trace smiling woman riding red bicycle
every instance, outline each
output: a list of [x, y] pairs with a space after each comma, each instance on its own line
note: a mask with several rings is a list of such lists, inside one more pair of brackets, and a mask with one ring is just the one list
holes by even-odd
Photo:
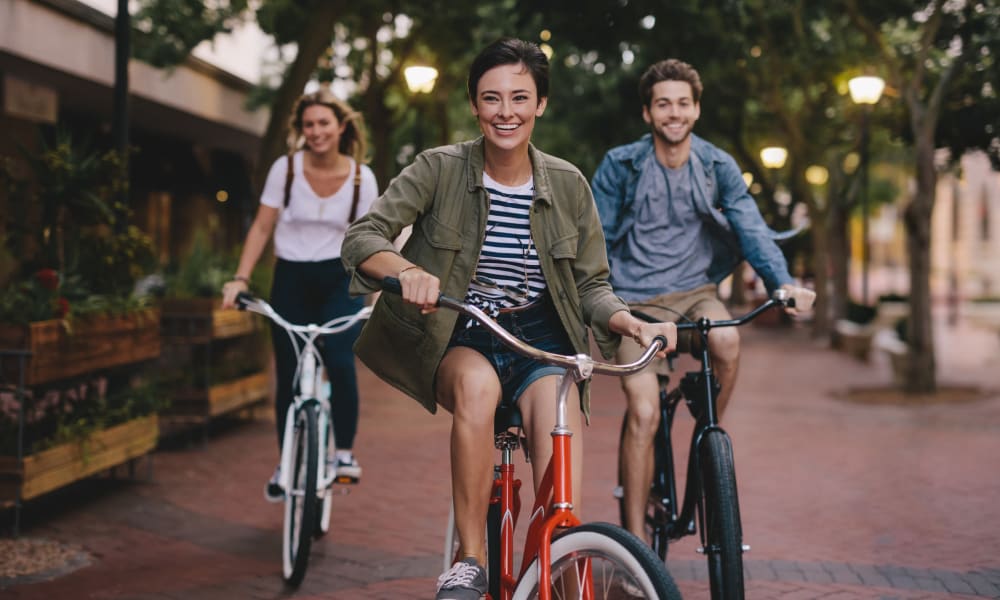
[[[493, 478], [493, 414], [502, 398], [518, 405], [533, 454], [533, 465], [547, 465], [552, 454], [550, 433], [555, 425], [556, 382], [566, 369], [522, 358], [493, 339], [474, 319], [459, 319], [455, 312], [435, 310], [440, 293], [459, 298], [501, 321], [515, 337], [529, 338], [531, 345], [557, 354], [585, 354], [589, 351], [588, 326], [605, 356], [611, 356], [622, 334], [648, 347], [661, 334], [673, 348], [677, 334], [673, 324], [649, 324], [634, 318], [611, 289], [601, 227], [586, 178], [569, 163], [538, 151], [529, 143], [535, 120], [545, 112], [548, 96], [548, 60], [536, 45], [516, 39], [501, 39], [484, 49], [471, 64], [468, 82], [469, 105], [483, 135], [476, 140], [424, 151], [393, 181], [368, 214], [349, 228], [342, 252], [356, 295], [377, 291], [384, 277], [398, 277], [403, 296], [382, 294], [355, 348], [358, 356], [379, 376], [418, 400], [432, 413], [440, 405], [454, 415], [451, 436], [452, 481], [460, 559], [439, 580], [437, 599], [478, 599], [486, 590], [484, 526]], [[588, 385], [583, 383], [568, 390], [566, 424], [578, 429], [589, 407]], [[411, 223], [414, 231], [400, 253], [395, 250], [392, 240]], [[580, 473], [580, 436], [572, 439], [573, 473]], [[539, 467], [533, 474], [534, 489], [540, 486], [544, 474]], [[579, 481], [571, 484], [579, 499]]]

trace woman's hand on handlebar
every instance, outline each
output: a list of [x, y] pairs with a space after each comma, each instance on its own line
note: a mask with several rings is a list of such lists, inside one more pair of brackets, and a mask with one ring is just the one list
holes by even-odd
[[640, 325], [637, 333], [632, 337], [642, 348], [648, 348], [657, 337], [663, 337], [666, 341], [666, 345], [655, 355], [660, 358], [665, 358], [668, 353], [676, 349], [677, 343], [677, 331], [676, 324], [672, 322], [648, 323], [640, 321]]
[[249, 287], [246, 281], [240, 280], [232, 280], [226, 282], [222, 288], [223, 297], [222, 300], [222, 308], [236, 308], [236, 298], [239, 293], [248, 291]]
[[430, 314], [436, 311], [440, 290], [440, 282], [439, 278], [425, 271], [416, 264], [402, 269], [397, 275], [402, 291], [402, 297], [406, 302], [420, 306], [422, 314]]
[[658, 336], [662, 336], [666, 341], [666, 345], [659, 350], [657, 356], [664, 359], [667, 354], [675, 349], [677, 344], [677, 329], [675, 324], [671, 322], [658, 322], [652, 323], [640, 320], [626, 310], [621, 310], [613, 314], [609, 323], [609, 329], [624, 336], [630, 337], [638, 344], [644, 348], [648, 348]]

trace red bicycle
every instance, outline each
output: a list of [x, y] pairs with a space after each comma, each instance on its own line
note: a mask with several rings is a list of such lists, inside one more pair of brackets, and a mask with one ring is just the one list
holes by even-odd
[[[680, 595], [665, 566], [645, 543], [619, 526], [608, 523], [582, 523], [573, 513], [570, 431], [566, 424], [567, 397], [571, 387], [597, 373], [620, 376], [642, 369], [667, 342], [659, 337], [636, 362], [624, 366], [596, 361], [586, 354], [563, 355], [546, 352], [526, 344], [509, 333], [478, 308], [441, 294], [438, 305], [475, 319], [513, 351], [535, 360], [567, 368], [560, 380], [556, 406], [556, 424], [552, 432], [553, 454], [547, 467], [531, 513], [520, 569], [515, 570], [514, 533], [521, 506], [519, 494], [522, 485], [514, 473], [513, 453], [521, 444], [521, 418], [516, 406], [500, 405], [497, 410], [495, 422], [495, 445], [501, 452], [501, 461], [494, 468], [494, 479], [486, 526], [487, 538], [487, 569], [490, 600], [509, 600], [581, 598], [588, 600], [638, 598], [665, 600], [680, 599]], [[452, 518], [446, 538], [446, 569], [454, 557], [454, 524]], [[401, 294], [398, 280], [385, 278], [382, 289]]]

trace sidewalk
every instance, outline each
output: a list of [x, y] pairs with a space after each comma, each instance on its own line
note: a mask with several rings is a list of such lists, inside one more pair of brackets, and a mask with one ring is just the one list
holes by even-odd
[[[734, 442], [745, 541], [753, 548], [746, 556], [748, 598], [798, 600], [1000, 598], [1000, 335], [963, 327], [938, 334], [940, 384], [976, 384], [992, 391], [977, 400], [947, 404], [881, 405], [851, 402], [844, 396], [849, 387], [886, 385], [892, 379], [883, 357], [876, 356], [871, 364], [859, 363], [810, 339], [802, 329], [775, 329], [745, 327], [740, 384], [724, 423]], [[28, 505], [24, 515], [23, 537], [55, 539], [80, 551], [63, 575], [0, 581], [0, 598], [14, 600], [113, 599], [117, 600], [302, 599], [352, 600], [430, 598], [442, 564], [443, 533], [449, 505], [448, 454], [449, 416], [427, 414], [418, 404], [384, 385], [361, 368], [362, 418], [356, 451], [365, 469], [363, 482], [335, 498], [331, 532], [316, 544], [304, 584], [296, 593], [284, 589], [280, 575], [281, 506], [264, 503], [261, 490], [277, 459], [272, 422], [261, 421], [217, 429], [207, 444], [156, 452], [152, 481], [90, 480]], [[615, 483], [616, 440], [624, 403], [617, 381], [599, 377], [595, 382], [592, 424], [586, 432], [585, 481], [582, 503], [585, 520], [616, 521], [617, 509], [610, 495]], [[708, 598], [702, 555], [695, 554], [696, 540], [688, 538], [672, 547], [668, 566], [686, 598]]]

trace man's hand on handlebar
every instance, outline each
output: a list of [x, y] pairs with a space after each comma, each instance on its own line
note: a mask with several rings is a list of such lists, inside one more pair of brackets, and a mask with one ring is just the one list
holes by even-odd
[[786, 284], [781, 287], [789, 294], [785, 310], [789, 314], [801, 314], [811, 309], [815, 300], [816, 295], [814, 291], [803, 287], [798, 287], [790, 284]]

